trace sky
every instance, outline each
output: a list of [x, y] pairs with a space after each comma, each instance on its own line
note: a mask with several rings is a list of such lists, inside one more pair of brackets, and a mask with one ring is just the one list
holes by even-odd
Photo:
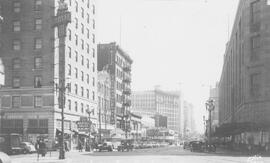
[[233, 24], [238, 4], [238, 0], [97, 0], [97, 37], [98, 43], [102, 43], [117, 42], [131, 57], [134, 61], [132, 68], [132, 88], [134, 91], [139, 90], [152, 90], [155, 85], [160, 85], [163, 89], [168, 90], [181, 89], [184, 99], [190, 102], [194, 105], [196, 126], [199, 132], [203, 132], [203, 117], [206, 113], [205, 108], [205, 103], [209, 96], [209, 88], [214, 85], [220, 79], [223, 62], [223, 56], [225, 52], [225, 46], [229, 38], [231, 29]]

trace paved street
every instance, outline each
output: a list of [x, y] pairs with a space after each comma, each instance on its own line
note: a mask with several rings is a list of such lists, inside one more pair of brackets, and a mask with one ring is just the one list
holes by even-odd
[[[177, 163], [181, 162], [186, 163], [228, 163], [244, 163], [249, 162], [248, 159], [251, 160], [248, 156], [242, 156], [238, 154], [227, 151], [223, 151], [219, 150], [215, 154], [190, 152], [179, 147], [168, 147], [164, 148], [148, 149], [139, 150], [135, 150], [131, 152], [96, 152], [92, 153], [84, 152], [80, 153], [76, 151], [74, 152], [70, 152], [66, 153], [67, 160], [63, 161], [58, 161], [58, 152], [53, 152], [51, 155], [48, 153], [45, 158], [40, 158], [39, 162], [37, 159], [36, 154], [26, 155], [22, 155], [12, 156], [13, 163], [21, 163], [44, 162], [48, 162], [52, 163], [55, 162], [90, 163], [108, 163], [106, 162], [113, 163], [157, 163], [161, 162], [170, 163]], [[258, 160], [264, 163], [270, 162], [270, 157], [263, 157]]]

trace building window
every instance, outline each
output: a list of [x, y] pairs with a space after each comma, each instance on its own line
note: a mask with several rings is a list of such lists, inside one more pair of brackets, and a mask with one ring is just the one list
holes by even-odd
[[89, 40], [90, 36], [90, 32], [88, 28], [87, 29], [87, 37]]
[[81, 71], [81, 80], [84, 81], [84, 73], [85, 72]]
[[260, 36], [258, 35], [256, 36], [254, 36], [251, 38], [252, 48], [255, 49], [260, 47]]
[[90, 21], [90, 17], [88, 13], [87, 14], [87, 21], [88, 25]]
[[84, 106], [82, 102], [81, 105], [81, 112], [84, 113]]
[[92, 55], [94, 59], [95, 57], [95, 49], [93, 47], [92, 51]]
[[96, 92], [92, 91], [92, 99], [94, 102], [95, 98], [95, 93]]
[[42, 28], [42, 19], [41, 18], [37, 18], [36, 20], [35, 18], [35, 30], [41, 30]]
[[20, 63], [20, 59], [16, 58], [17, 59], [13, 59], [13, 69], [20, 69], [21, 65]]
[[92, 26], [94, 30], [95, 28], [95, 20], [93, 18], [92, 22]]
[[94, 73], [95, 71], [95, 63], [92, 63], [92, 69]]
[[75, 77], [78, 78], [78, 70], [79, 69], [75, 68]]
[[13, 12], [18, 13], [21, 11], [21, 3], [19, 2], [13, 2]]
[[13, 21], [13, 32], [17, 32], [21, 31], [21, 26], [20, 21]]
[[40, 10], [41, 9], [42, 1], [43, 0], [35, 0], [35, 10]]
[[69, 98], [68, 103], [68, 109], [71, 110], [71, 100]]
[[89, 70], [90, 64], [89, 59], [87, 59], [87, 67]]
[[75, 103], [75, 110], [77, 113], [78, 109], [78, 103], [75, 101], [74, 105]]
[[34, 60], [34, 65], [35, 69], [39, 69], [42, 68], [42, 58], [40, 57], [36, 57]]
[[79, 85], [75, 84], [75, 94], [78, 94], [78, 86]]
[[79, 2], [75, 1], [75, 7], [77, 13], [78, 11], [78, 3]]
[[95, 78], [93, 76], [92, 81], [92, 85], [95, 86]]
[[88, 43], [87, 44], [87, 51], [88, 55], [90, 51], [90, 47]]
[[89, 99], [89, 89], [86, 90], [87, 94], [87, 99]]
[[92, 42], [95, 43], [95, 36], [96, 35], [92, 34]]
[[260, 85], [261, 79], [261, 74], [257, 73], [250, 75], [250, 82], [251, 88], [250, 86], [251, 90], [250, 89], [251, 93], [251, 96], [256, 97], [258, 97], [260, 94], [260, 87], [261, 83]]
[[85, 25], [81, 24], [81, 31], [83, 35], [84, 33], [84, 26]]
[[20, 96], [12, 96], [12, 107], [15, 108], [19, 108], [20, 106]]
[[81, 47], [84, 51], [84, 41], [85, 40], [81, 39]]
[[71, 83], [68, 83], [68, 92], [71, 93]]
[[71, 76], [71, 66], [72, 65], [68, 64], [68, 75]]
[[84, 56], [81, 56], [81, 64], [84, 65]]
[[83, 98], [84, 94], [84, 89], [85, 88], [81, 87], [81, 95]]
[[72, 36], [72, 34], [71, 29], [68, 29], [68, 37], [71, 42]]
[[35, 47], [35, 49], [41, 49], [42, 47], [42, 39], [38, 38], [37, 37], [34, 41]]
[[71, 47], [68, 47], [68, 50], [69, 58], [71, 58], [72, 53], [71, 55], [72, 51], [71, 53]]
[[95, 5], [92, 5], [92, 13], [95, 14]]
[[13, 88], [19, 88], [20, 86], [20, 78], [18, 77], [14, 77], [13, 80]]
[[87, 0], [87, 6], [89, 9], [90, 5], [90, 0]]
[[78, 20], [79, 19], [75, 18], [75, 27], [77, 30], [78, 26]]
[[42, 105], [42, 97], [40, 96], [34, 96], [34, 106], [37, 107], [41, 107]]
[[89, 74], [87, 74], [87, 82], [89, 85]]
[[75, 44], [78, 45], [78, 36], [79, 35], [75, 34]]
[[79, 52], [75, 51], [75, 61], [78, 62], [78, 53]]
[[41, 88], [42, 84], [41, 85], [42, 80], [41, 76], [35, 76], [34, 79], [34, 87], [37, 88]]
[[84, 10], [85, 9], [81, 8], [81, 17], [84, 18]]
[[251, 22], [253, 23], [257, 23], [260, 19], [260, 3], [259, 5], [260, 1], [258, 0], [251, 3]]

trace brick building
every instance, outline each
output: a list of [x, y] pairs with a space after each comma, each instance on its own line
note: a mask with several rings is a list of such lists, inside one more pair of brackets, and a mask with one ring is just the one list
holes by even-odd
[[71, 147], [75, 147], [76, 141], [72, 131], [76, 131], [76, 123], [80, 118], [87, 116], [86, 109], [94, 109], [94, 114], [90, 116], [95, 126], [97, 115], [97, 99], [96, 94], [97, 66], [95, 26], [96, 13], [95, 4], [95, 0], [66, 0], [68, 9], [71, 13], [71, 22], [67, 27], [67, 33], [65, 43], [65, 56], [60, 56], [59, 47], [59, 39], [57, 36], [57, 29], [53, 27], [53, 19], [56, 14], [58, 7], [58, 1], [54, 0], [22, 0], [18, 1], [6, 0], [0, 0], [0, 9], [5, 21], [1, 24], [0, 39], [0, 53], [6, 70], [5, 87], [0, 90], [1, 104], [1, 112], [4, 113], [3, 119], [2, 131], [6, 133], [21, 133], [26, 141], [35, 141], [36, 137], [41, 135], [49, 139], [53, 143], [55, 140], [56, 129], [60, 129], [61, 117], [58, 101], [58, 97], [59, 93], [56, 86], [59, 78], [59, 68], [65, 60], [64, 70], [65, 85], [71, 85], [65, 94], [65, 120], [64, 124], [65, 128], [66, 138], [69, 142]]

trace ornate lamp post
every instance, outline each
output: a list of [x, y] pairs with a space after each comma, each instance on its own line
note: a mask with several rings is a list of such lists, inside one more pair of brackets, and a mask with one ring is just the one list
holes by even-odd
[[205, 103], [206, 107], [206, 110], [209, 111], [209, 127], [208, 138], [208, 142], [211, 146], [211, 125], [212, 127], [211, 113], [214, 109], [215, 107], [213, 103], [214, 101], [211, 99], [210, 99]]
[[67, 26], [71, 21], [71, 14], [68, 10], [67, 4], [62, 0], [58, 0], [59, 5], [56, 16], [54, 18], [54, 23], [53, 27], [57, 27], [58, 31], [59, 45], [59, 86], [59, 107], [61, 110], [61, 118], [62, 116], [61, 125], [61, 130], [62, 132], [61, 137], [61, 141], [59, 155], [59, 159], [65, 159], [64, 144], [64, 110], [65, 92], [66, 88], [65, 83], [65, 46], [66, 30]]
[[88, 141], [89, 147], [89, 151], [91, 151], [91, 125], [92, 127], [91, 114], [95, 113], [94, 112], [94, 109], [88, 110], [90, 109], [86, 109], [87, 114], [88, 112], [89, 122], [89, 137]]

